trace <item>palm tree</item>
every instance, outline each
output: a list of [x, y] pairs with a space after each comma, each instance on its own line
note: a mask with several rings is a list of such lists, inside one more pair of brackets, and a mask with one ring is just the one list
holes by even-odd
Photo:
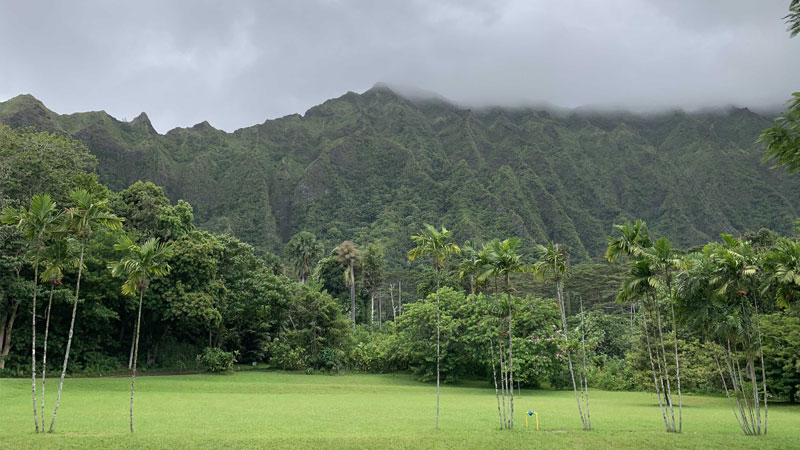
[[113, 230], [121, 229], [122, 219], [110, 212], [107, 200], [97, 198], [84, 189], [79, 188], [71, 191], [70, 196], [73, 206], [66, 210], [67, 222], [67, 228], [80, 243], [80, 252], [75, 293], [68, 337], [55, 407], [48, 432], [53, 432], [59, 405], [70, 352], [78, 303], [85, 250], [89, 240], [98, 228], [105, 228]]
[[438, 430], [439, 416], [440, 376], [440, 310], [439, 297], [438, 293], [440, 288], [440, 271], [444, 266], [444, 262], [448, 256], [459, 253], [460, 249], [456, 244], [452, 243], [446, 242], [451, 236], [451, 232], [442, 226], [440, 231], [428, 224], [424, 224], [424, 229], [417, 235], [411, 236], [411, 240], [416, 244], [416, 247], [408, 251], [408, 258], [412, 261], [424, 256], [430, 256], [432, 260], [436, 275], [436, 283], [437, 289], [436, 293], [437, 309], [436, 330], [437, 328], [437, 388], [436, 409], [435, 426]]
[[522, 264], [520, 255], [515, 252], [520, 243], [519, 238], [512, 238], [501, 241], [496, 239], [489, 242], [485, 249], [488, 250], [482, 254], [487, 268], [478, 278], [480, 282], [491, 276], [504, 278], [507, 294], [506, 304], [504, 309], [507, 314], [508, 334], [508, 371], [510, 391], [510, 418], [508, 422], [508, 428], [513, 429], [514, 418], [513, 359], [513, 317], [514, 313], [511, 293], [512, 289], [510, 277], [513, 272], [521, 272], [527, 270], [526, 266]]
[[609, 245], [606, 251], [605, 256], [609, 262], [616, 262], [619, 257], [624, 256], [630, 259], [639, 256], [643, 251], [643, 249], [651, 246], [648, 230], [644, 221], [638, 219], [633, 223], [627, 222], [621, 225], [614, 225], [614, 227], [619, 233], [617, 237], [609, 236], [608, 241]]
[[785, 308], [789, 306], [791, 301], [800, 297], [800, 241], [794, 241], [785, 238], [781, 238], [767, 256], [765, 262], [771, 276], [771, 280], [775, 286], [776, 298], [777, 305]]
[[[760, 287], [758, 282], [765, 278], [762, 269], [765, 265], [761, 255], [747, 242], [736, 239], [729, 235], [721, 235], [723, 243], [712, 243], [705, 246], [702, 253], [691, 255], [691, 264], [687, 264], [681, 272], [676, 298], [681, 315], [691, 329], [716, 345], [715, 360], [723, 386], [738, 424], [745, 435], [767, 434], [768, 420], [767, 389], [758, 308], [759, 287], [769, 289], [769, 285]], [[759, 398], [759, 388], [756, 370], [758, 359], [761, 364], [761, 383], [763, 399]], [[766, 267], [771, 267], [770, 258], [768, 254]], [[763, 429], [761, 410], [763, 404]]]
[[309, 232], [303, 231], [294, 235], [286, 245], [285, 252], [291, 261], [295, 273], [298, 277], [301, 283], [305, 283], [306, 279], [312, 272], [314, 267], [322, 256], [324, 250], [322, 244], [317, 241], [315, 235]]
[[48, 194], [37, 194], [32, 197], [29, 209], [22, 207], [18, 210], [12, 207], [3, 208], [1, 219], [3, 223], [16, 225], [28, 242], [30, 247], [27, 255], [34, 267], [34, 277], [31, 314], [32, 322], [31, 366], [32, 372], [32, 397], [35, 432], [39, 433], [39, 425], [36, 404], [36, 312], [40, 263], [47, 239], [60, 220], [60, 216], [55, 203]]
[[[608, 237], [609, 246], [606, 252], [606, 258], [613, 263], [622, 256], [628, 260], [629, 272], [622, 284], [621, 291], [617, 298], [619, 302], [639, 302], [645, 338], [655, 389], [666, 430], [670, 432], [679, 432], [682, 428], [682, 395], [680, 385], [680, 367], [677, 346], [677, 323], [674, 312], [673, 272], [684, 264], [672, 248], [672, 244], [663, 237], [654, 243], [650, 238], [645, 222], [639, 219], [634, 223], [613, 226], [620, 233], [615, 237]], [[672, 315], [676, 377], [678, 381], [679, 413], [679, 420], [676, 425], [669, 369], [663, 338], [663, 325], [661, 319], [661, 306], [658, 294], [665, 291]], [[648, 325], [648, 313], [654, 326], [652, 332], [656, 344], [650, 342], [651, 329]]]
[[42, 361], [41, 402], [41, 415], [43, 427], [44, 426], [45, 387], [47, 360], [47, 350], [49, 331], [50, 317], [52, 309], [52, 304], [55, 286], [60, 285], [63, 277], [63, 270], [69, 266], [76, 267], [78, 263], [77, 252], [77, 241], [68, 236], [62, 236], [56, 238], [47, 245], [42, 259], [45, 269], [41, 276], [42, 280], [50, 283], [50, 291], [48, 304], [45, 315], [46, 324], [43, 344]]
[[[664, 348], [663, 337], [661, 338], [662, 356], [667, 377], [668, 398], [672, 415], [672, 431], [680, 433], [682, 429], [682, 399], [677, 330], [678, 326], [675, 314], [674, 305], [675, 295], [673, 283], [674, 273], [683, 266], [683, 261], [674, 250], [670, 241], [662, 237], [642, 252], [642, 256], [650, 262], [655, 272], [660, 274], [661, 278], [660, 283], [661, 287], [666, 290], [668, 303], [670, 308], [673, 332], [674, 353], [679, 404], [679, 421], [676, 429], [672, 404], [672, 397], [666, 358], [666, 352]], [[656, 314], [659, 330], [661, 334], [661, 314], [656, 304]]]
[[581, 394], [579, 398], [571, 355], [573, 351], [569, 350], [568, 329], [565, 308], [563, 286], [564, 280], [568, 275], [570, 267], [567, 249], [565, 245], [549, 242], [547, 246], [539, 244], [535, 247], [540, 260], [534, 266], [534, 271], [541, 279], [549, 279], [555, 283], [558, 308], [560, 312], [564, 341], [567, 346], [566, 351], [573, 387], [579, 414], [584, 431], [591, 430], [591, 426], [589, 410], [589, 397], [585, 366], [581, 386]]
[[355, 313], [355, 279], [354, 275], [355, 265], [362, 259], [362, 253], [357, 249], [352, 241], [343, 241], [336, 249], [336, 257], [338, 261], [346, 266], [344, 274], [345, 278], [345, 283], [350, 289], [350, 300], [352, 325], [355, 329], [356, 320]]
[[172, 256], [173, 250], [172, 244], [162, 243], [153, 237], [140, 246], [135, 243], [127, 236], [122, 236], [114, 246], [114, 250], [125, 252], [123, 259], [108, 266], [114, 277], [128, 276], [122, 287], [122, 294], [134, 296], [139, 293], [138, 313], [136, 324], [134, 352], [131, 385], [130, 410], [130, 431], [134, 433], [133, 418], [133, 405], [135, 389], [135, 381], [137, 366], [138, 348], [141, 319], [143, 296], [147, 288], [150, 277], [155, 276], [166, 275], [170, 269], [167, 260]]
[[476, 275], [480, 274], [482, 268], [481, 261], [479, 257], [479, 252], [472, 241], [467, 240], [461, 248], [461, 252], [464, 256], [458, 267], [459, 272], [458, 273], [459, 278], [462, 279], [469, 277], [470, 287], [470, 294], [476, 294]]

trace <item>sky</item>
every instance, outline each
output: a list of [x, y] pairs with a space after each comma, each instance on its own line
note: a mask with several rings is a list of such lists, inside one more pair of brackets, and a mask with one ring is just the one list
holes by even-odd
[[159, 133], [208, 120], [213, 126], [229, 131], [293, 113], [303, 114], [308, 108], [351, 91], [364, 92], [377, 82], [433, 92], [464, 106], [512, 106], [545, 104], [568, 108], [590, 107], [651, 111], [675, 108], [690, 110], [731, 105], [756, 109], [780, 107], [800, 85], [800, 38], [790, 39], [783, 20], [790, 0], [431, 0], [387, 1], [378, 0], [258, 1], [34, 1], [0, 0], [0, 101], [30, 92], [59, 114], [101, 109], [121, 120], [131, 120], [144, 110]]

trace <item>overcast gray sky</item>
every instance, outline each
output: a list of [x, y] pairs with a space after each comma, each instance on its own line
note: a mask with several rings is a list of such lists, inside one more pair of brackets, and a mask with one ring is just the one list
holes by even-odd
[[145, 110], [159, 132], [204, 121], [228, 131], [292, 113], [303, 113], [310, 107], [351, 90], [360, 93], [379, 81], [430, 90], [459, 103], [509, 105], [545, 103], [566, 107], [597, 106], [647, 110], [671, 107], [693, 108], [731, 105], [762, 107], [781, 105], [800, 85], [800, 38], [790, 39], [783, 21], [790, 0], [554, 0], [462, 1], [451, 0], [387, 1], [368, 0], [272, 1], [29, 1], [0, 0], [0, 100], [30, 92], [58, 113], [103, 109], [118, 118], [130, 120]]

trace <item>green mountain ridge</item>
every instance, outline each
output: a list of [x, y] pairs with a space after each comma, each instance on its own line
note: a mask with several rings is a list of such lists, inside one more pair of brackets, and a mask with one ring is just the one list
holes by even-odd
[[761, 165], [762, 146], [754, 143], [760, 132], [771, 124], [771, 119], [744, 108], [690, 113], [675, 111], [648, 116], [622, 112], [551, 112], [527, 108], [464, 109], [441, 99], [406, 98], [381, 84], [361, 94], [351, 92], [309, 109], [304, 115], [294, 114], [228, 133], [203, 122], [189, 128], [176, 128], [162, 135], [156, 132], [145, 113], [126, 123], [102, 111], [59, 115], [28, 94], [0, 103], [0, 123], [67, 134], [82, 141], [98, 159], [101, 182], [120, 190], [140, 179], [162, 184], [171, 200], [184, 199], [194, 206], [197, 223], [204, 229], [228, 232], [264, 250], [275, 251], [296, 232], [308, 229], [324, 240], [328, 248], [345, 239], [384, 244], [393, 263], [402, 262], [412, 235], [424, 221], [453, 229], [457, 240], [517, 235], [527, 243], [550, 239], [569, 244], [574, 261], [584, 261], [601, 256], [613, 224], [640, 217], [647, 221], [652, 233], [665, 236], [685, 247], [713, 240], [719, 232], [735, 233], [766, 227], [787, 233], [800, 211], [795, 200], [800, 188], [800, 179]]

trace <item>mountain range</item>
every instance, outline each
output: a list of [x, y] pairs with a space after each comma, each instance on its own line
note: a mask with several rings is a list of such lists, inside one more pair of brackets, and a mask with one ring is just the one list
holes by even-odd
[[787, 233], [799, 213], [800, 178], [761, 165], [763, 146], [754, 141], [773, 120], [743, 107], [699, 112], [668, 111], [649, 115], [621, 112], [551, 111], [534, 108], [466, 108], [435, 97], [406, 97], [381, 84], [361, 94], [350, 92], [305, 111], [227, 133], [203, 122], [189, 128], [177, 128], [159, 135], [144, 112], [130, 122], [115, 119], [103, 111], [58, 115], [31, 95], [20, 95], [0, 104], [0, 123], [66, 134], [82, 141], [97, 158], [100, 180], [117, 191], [141, 179], [161, 185], [172, 200], [183, 199], [192, 203], [199, 228], [232, 234], [264, 251], [277, 251], [296, 231], [314, 232], [330, 248], [343, 240], [384, 245], [393, 264], [399, 264], [411, 243], [409, 239], [425, 222], [453, 229], [456, 240], [519, 236], [529, 253], [532, 243], [550, 240], [568, 244], [575, 262], [601, 257], [614, 224], [640, 217], [647, 221], [653, 235], [665, 236], [685, 248], [715, 239], [719, 233], [739, 233], [764, 227]]

